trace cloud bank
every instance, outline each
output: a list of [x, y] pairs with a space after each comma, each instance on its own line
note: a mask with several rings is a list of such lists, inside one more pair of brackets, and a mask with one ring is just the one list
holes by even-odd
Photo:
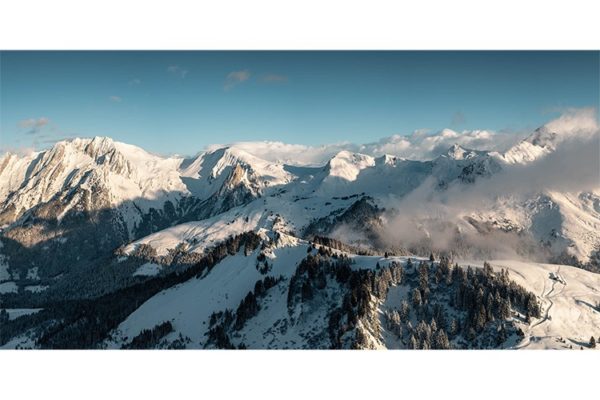
[[[541, 194], [561, 193], [600, 192], [600, 129], [596, 114], [593, 110], [571, 110], [545, 125], [541, 129], [558, 134], [556, 150], [527, 164], [504, 165], [502, 170], [487, 179], [483, 178], [469, 185], [455, 183], [443, 191], [435, 190], [436, 183], [434, 179], [430, 179], [403, 198], [389, 198], [385, 205], [389, 210], [382, 238], [386, 239], [390, 245], [400, 243], [418, 252], [418, 246], [430, 246], [439, 251], [462, 251], [462, 255], [477, 257], [526, 257], [543, 260], [549, 254], [542, 254], [534, 238], [496, 229], [488, 229], [485, 225], [485, 218], [479, 222], [480, 226], [476, 229], [467, 220], [470, 216], [490, 213], [502, 217], [504, 213], [504, 204], [509, 204], [507, 218], [521, 218], [514, 212], [529, 199], [534, 199]], [[481, 228], [487, 233], [482, 235]]]
[[[456, 143], [466, 149], [504, 152], [531, 134], [533, 132], [497, 132], [489, 130], [469, 130], [457, 131], [450, 129], [444, 129], [436, 132], [429, 132], [425, 130], [418, 130], [406, 135], [393, 135], [374, 142], [359, 144], [343, 142], [315, 146], [285, 143], [278, 141], [247, 141], [224, 144], [215, 144], [206, 147], [208, 151], [227, 146], [234, 146], [266, 160], [273, 162], [281, 162], [292, 165], [302, 165], [315, 166], [324, 165], [329, 159], [342, 150], [360, 153], [376, 157], [387, 154], [413, 160], [430, 160], [444, 153]], [[559, 117], [545, 124], [543, 128], [558, 134], [560, 140], [573, 136], [581, 136], [590, 137], [598, 132], [598, 123], [596, 110], [592, 108], [567, 110]]]
[[313, 146], [297, 144], [289, 144], [278, 141], [242, 142], [210, 145], [206, 149], [210, 151], [226, 146], [234, 146], [266, 160], [273, 162], [281, 162], [293, 165], [322, 165], [340, 151], [345, 150], [377, 157], [387, 154], [414, 160], [427, 160], [432, 159], [448, 150], [452, 145], [457, 144], [475, 150], [503, 151], [518, 141], [522, 139], [521, 135], [480, 130], [456, 132], [450, 129], [445, 129], [431, 134], [425, 131], [416, 131], [409, 135], [395, 135], [383, 138], [376, 142], [361, 144], [344, 142]]
[[583, 136], [590, 137], [598, 134], [600, 128], [600, 124], [598, 120], [598, 113], [596, 109], [592, 107], [576, 109], [573, 108], [567, 109], [557, 118], [544, 125], [545, 128], [549, 131], [558, 133], [564, 137], [573, 136]]

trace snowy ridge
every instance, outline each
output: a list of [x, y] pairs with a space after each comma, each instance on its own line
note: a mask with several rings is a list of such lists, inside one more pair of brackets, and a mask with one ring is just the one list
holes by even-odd
[[[134, 146], [99, 137], [58, 142], [52, 149], [22, 157], [6, 153], [0, 160], [0, 216], [0, 224], [8, 225], [41, 204], [48, 204], [41, 216], [60, 220], [71, 211], [118, 209], [131, 237], [135, 240], [135, 228], [139, 226], [150, 209], [161, 210], [168, 200], [177, 210], [177, 218], [185, 221], [215, 217], [236, 208], [249, 207], [238, 212], [247, 217], [265, 205], [263, 214], [279, 214], [290, 230], [301, 231], [312, 221], [351, 205], [338, 199], [359, 195], [371, 196], [375, 202], [391, 209], [407, 195], [417, 193], [426, 198], [439, 197], [442, 205], [445, 200], [439, 193], [461, 191], [460, 187], [489, 181], [491, 187], [496, 177], [513, 170], [515, 165], [525, 171], [572, 139], [598, 136], [597, 123], [587, 117], [578, 125], [567, 119], [557, 120], [542, 127], [504, 153], [468, 149], [456, 143], [432, 161], [409, 160], [391, 155], [377, 157], [343, 150], [338, 152], [321, 167], [302, 167], [267, 161], [250, 153], [248, 147], [227, 146], [204, 152], [192, 159], [156, 156]], [[511, 192], [511, 200], [492, 194], [487, 202], [492, 206], [473, 211], [467, 206], [455, 213], [500, 226], [511, 226], [521, 232], [527, 232], [540, 242], [547, 243], [555, 256], [566, 253], [585, 263], [599, 248], [597, 197], [600, 181], [596, 187], [587, 187], [580, 191], [540, 190], [536, 193]], [[540, 195], [553, 199], [554, 211], [543, 214], [535, 204]], [[459, 136], [455, 131], [445, 130], [437, 138], [443, 143]], [[165, 220], [160, 227], [176, 224], [176, 220]], [[488, 137], [483, 130], [473, 137]], [[197, 241], [209, 240], [201, 234]], [[487, 196], [484, 191], [477, 196]]]
[[[158, 255], [163, 255], [167, 254], [168, 249], [173, 249], [181, 244], [185, 244], [188, 251], [201, 253], [206, 248], [214, 245], [233, 235], [239, 234], [249, 231], [257, 231], [269, 224], [268, 216], [257, 210], [246, 215], [242, 215], [238, 212], [236, 213], [230, 212], [225, 214], [221, 214], [202, 221], [192, 222], [181, 224], [150, 235], [132, 243], [125, 247], [125, 254], [129, 254], [135, 250], [140, 244], [146, 244], [151, 246], [156, 249]], [[271, 226], [273, 218], [270, 218]]]
[[241, 183], [258, 191], [268, 187], [287, 184], [296, 177], [287, 172], [282, 164], [268, 162], [252, 155], [240, 149], [229, 147], [203, 153], [197, 157], [188, 165], [181, 169], [181, 175], [187, 183], [192, 194], [200, 198], [207, 198], [217, 192], [231, 175], [232, 171], [239, 167], [238, 178], [236, 182], [229, 182], [230, 186]]
[[[238, 186], [245, 188], [257, 200], [233, 202], [233, 207], [244, 203], [245, 208], [234, 212], [253, 221], [259, 221], [258, 214], [279, 214], [289, 230], [302, 231], [311, 220], [321, 218], [338, 209], [348, 207], [349, 203], [338, 200], [360, 194], [373, 197], [375, 203], [394, 209], [394, 204], [405, 196], [418, 192], [427, 199], [439, 197], [442, 207], [446, 190], [454, 196], [462, 185], [475, 185], [481, 182], [493, 187], [494, 178], [504, 172], [515, 173], [511, 168], [517, 164], [526, 171], [529, 165], [535, 167], [536, 161], [556, 150], [564, 140], [559, 137], [589, 136], [589, 131], [563, 130], [560, 134], [548, 133], [548, 127], [543, 127], [521, 142], [503, 153], [467, 149], [456, 144], [432, 161], [415, 161], [387, 155], [376, 158], [364, 154], [340, 151], [322, 168], [294, 167], [262, 160], [234, 147], [218, 149], [200, 155], [181, 170], [183, 180], [192, 193], [201, 198], [209, 196], [223, 197], [225, 193]], [[597, 187], [590, 187], [583, 191], [540, 190], [533, 193], [517, 191], [500, 195], [475, 192], [478, 197], [487, 197], [483, 203], [477, 203], [474, 210], [468, 201], [458, 210], [453, 210], [455, 216], [462, 216], [454, 222], [459, 230], [473, 230], [469, 219], [496, 229], [529, 234], [539, 244], [546, 247], [554, 257], [572, 256], [583, 262], [588, 262], [593, 254], [600, 249], [598, 193], [600, 182]], [[174, 228], [164, 232], [172, 246], [175, 241]], [[142, 239], [138, 242], [160, 242], [158, 232], [149, 239]], [[232, 222], [237, 218], [224, 213], [221, 219]], [[223, 225], [217, 218], [211, 216], [210, 224]], [[257, 226], [237, 223], [232, 225], [252, 229]], [[179, 235], [179, 242], [189, 240], [190, 234]], [[196, 240], [214, 242], [202, 234]], [[405, 210], [400, 205], [396, 212], [401, 214]], [[160, 251], [166, 251], [166, 246], [159, 245]]]
[[[524, 333], [523, 337], [507, 342], [511, 349], [562, 349], [586, 347], [590, 336], [595, 335], [600, 327], [600, 313], [596, 307], [600, 302], [600, 275], [569, 266], [506, 260], [491, 260], [491, 266], [497, 271], [508, 270], [510, 279], [536, 295], [541, 307], [541, 316], [526, 324], [517, 312], [510, 318]], [[119, 348], [143, 331], [169, 320], [174, 330], [163, 339], [167, 342], [187, 337], [186, 348], [204, 348], [208, 346], [211, 314], [228, 309], [235, 309], [242, 301], [247, 293], [253, 291], [255, 282], [264, 278], [256, 264], [259, 250], [247, 255], [240, 253], [228, 257], [212, 269], [206, 276], [195, 278], [157, 294], [147, 301], [116, 328], [104, 345], [109, 348]], [[326, 332], [330, 317], [326, 308], [316, 309], [304, 305], [292, 312], [289, 307], [288, 287], [297, 267], [307, 255], [310, 246], [306, 241], [286, 239], [264, 252], [269, 266], [267, 276], [278, 277], [284, 280], [268, 291], [268, 296], [261, 301], [261, 311], [249, 319], [235, 336], [235, 341], [251, 348], [302, 348], [329, 347], [329, 338], [318, 336], [320, 331]], [[361, 256], [340, 252], [349, 258], [353, 269], [375, 271], [395, 263], [411, 273], [407, 263], [409, 257]], [[361, 333], [368, 348], [383, 349], [388, 348], [388, 334], [383, 323], [367, 319], [358, 321], [357, 328]], [[395, 296], [392, 302], [399, 304], [402, 299], [410, 300], [407, 291], [399, 287], [390, 289], [389, 296]], [[330, 283], [325, 289], [333, 299], [340, 294], [340, 288]], [[462, 268], [484, 266], [481, 261], [463, 261], [458, 263]], [[383, 302], [373, 298], [370, 307], [380, 313]], [[411, 262], [416, 263], [424, 259], [413, 258]]]
[[[145, 209], [152, 205], [174, 197], [174, 193], [186, 193], [187, 189], [180, 180], [176, 168], [182, 160], [174, 158], [163, 158], [152, 155], [137, 147], [112, 141], [108, 138], [96, 137], [92, 139], [77, 139], [59, 142], [49, 150], [19, 159], [13, 155], [5, 155], [2, 162], [5, 166], [0, 171], [0, 194], [9, 193], [5, 198], [2, 209], [14, 209], [15, 214], [19, 215], [39, 204], [45, 203], [58, 197], [68, 204], [63, 213], [69, 210], [69, 205], [77, 204], [83, 192], [96, 192], [100, 191], [104, 194], [97, 201], [93, 195], [90, 203], [83, 205], [88, 209], [99, 209], [105, 207], [116, 207], [126, 201], [137, 200], [137, 205]], [[20, 183], [14, 178], [21, 178]]]

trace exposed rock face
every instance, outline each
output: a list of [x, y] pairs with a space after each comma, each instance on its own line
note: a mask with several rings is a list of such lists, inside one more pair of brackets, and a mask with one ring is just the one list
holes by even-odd
[[[355, 202], [347, 209], [337, 215], [331, 215], [314, 221], [305, 228], [304, 232], [304, 236], [308, 238], [312, 238], [316, 236], [329, 236], [334, 239], [338, 238], [346, 240], [353, 244], [360, 246], [364, 245], [368, 248], [380, 248], [384, 245], [381, 242], [382, 222], [380, 218], [384, 210], [381, 209], [367, 197], [364, 197]], [[355, 233], [353, 240], [349, 240], [350, 232]]]
[[491, 154], [487, 152], [470, 150], [455, 145], [444, 154], [432, 161], [433, 174], [437, 181], [439, 189], [444, 190], [456, 181], [467, 184], [471, 184], [482, 178], [488, 178], [502, 170], [502, 167], [499, 160]]

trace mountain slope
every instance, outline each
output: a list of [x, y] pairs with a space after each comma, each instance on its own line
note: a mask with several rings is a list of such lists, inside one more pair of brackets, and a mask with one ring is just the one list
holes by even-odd
[[[163, 346], [182, 340], [187, 348], [203, 348], [217, 346], [243, 346], [251, 348], [329, 348], [333, 346], [331, 331], [338, 307], [344, 306], [336, 301], [344, 297], [347, 289], [341, 281], [324, 277], [323, 287], [316, 280], [312, 289], [293, 300], [294, 289], [311, 254], [309, 243], [292, 240], [244, 255], [240, 253], [227, 257], [207, 274], [161, 292], [147, 301], [116, 328], [104, 345], [110, 348], [119, 348], [141, 333], [167, 321], [172, 325], [172, 331], [163, 337]], [[539, 315], [527, 322], [522, 311], [513, 310], [506, 321], [506, 329], [514, 329], [512, 334], [508, 331], [504, 342], [496, 344], [494, 331], [483, 330], [476, 336], [480, 346], [519, 348], [563, 348], [587, 346], [587, 340], [600, 328], [600, 314], [596, 309], [600, 296], [600, 276], [573, 267], [502, 260], [490, 262], [495, 271], [507, 270], [509, 278], [532, 292], [541, 306]], [[410, 348], [410, 325], [404, 325], [404, 332], [400, 337], [385, 319], [407, 301], [415, 330], [422, 311], [412, 308], [412, 285], [419, 285], [419, 259], [403, 257], [359, 256], [339, 251], [348, 258], [350, 269], [360, 274], [370, 271], [383, 278], [390, 273], [389, 289], [371, 293], [366, 308], [352, 330], [342, 334], [342, 346], [374, 348]], [[462, 314], [443, 302], [447, 285], [435, 283], [442, 264], [436, 263], [434, 267], [426, 266], [429, 271], [429, 287], [432, 292], [428, 310], [436, 310], [436, 302], [441, 301], [447, 315], [444, 320], [438, 317], [437, 324], [447, 330], [453, 347], [473, 346], [465, 334], [452, 334], [451, 320]], [[219, 342], [216, 329], [230, 310], [232, 327], [244, 306], [248, 293], [255, 293], [259, 281], [263, 281], [266, 275], [276, 282], [257, 298], [257, 310], [252, 312], [235, 328], [227, 328], [226, 340]], [[482, 263], [466, 261], [458, 264], [466, 271], [468, 266], [483, 268]], [[270, 267], [264, 272], [258, 265], [261, 253]], [[320, 251], [322, 263], [328, 261], [327, 251]], [[338, 263], [337, 273], [344, 270]], [[377, 285], [385, 283], [376, 278]], [[322, 276], [317, 268], [315, 276]], [[401, 270], [386, 268], [398, 266]], [[516, 334], [521, 329], [522, 337]]]

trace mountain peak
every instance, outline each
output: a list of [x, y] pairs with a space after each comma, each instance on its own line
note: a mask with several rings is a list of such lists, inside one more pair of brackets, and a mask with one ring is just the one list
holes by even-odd
[[368, 162], [374, 160], [371, 156], [359, 153], [355, 153], [347, 150], [341, 150], [333, 156], [330, 160], [330, 162], [339, 160], [344, 162], [351, 163], [356, 164], [354, 163]]
[[464, 148], [456, 143], [450, 147], [445, 154], [448, 157], [455, 160], [459, 160], [470, 159], [475, 157], [481, 154], [482, 152]]
[[538, 128], [530, 135], [509, 149], [502, 155], [502, 159], [506, 162], [512, 164], [522, 164], [531, 162], [550, 153], [555, 150], [558, 143], [562, 140], [561, 135], [545, 126], [543, 126]]
[[542, 147], [550, 149], [554, 149], [556, 143], [559, 138], [556, 131], [550, 131], [547, 127], [543, 126], [538, 128], [528, 137], [524, 140], [536, 146]]
[[56, 142], [51, 148], [62, 147], [73, 147], [79, 149], [83, 149], [89, 146], [96, 148], [103, 147], [109, 147], [114, 146], [114, 141], [112, 138], [104, 136], [97, 136], [93, 137], [79, 137], [69, 138]]
[[329, 176], [341, 178], [348, 181], [354, 181], [362, 169], [374, 166], [375, 164], [375, 159], [370, 156], [358, 153], [353, 153], [343, 149], [330, 159], [326, 167], [329, 171]]
[[332, 159], [336, 159], [334, 158], [341, 159], [347, 159], [352, 157], [356, 154], [352, 152], [347, 150], [341, 150], [332, 157]]
[[396, 156], [387, 154], [382, 155], [382, 156], [375, 159], [376, 165], [395, 165], [396, 163], [400, 158]]

